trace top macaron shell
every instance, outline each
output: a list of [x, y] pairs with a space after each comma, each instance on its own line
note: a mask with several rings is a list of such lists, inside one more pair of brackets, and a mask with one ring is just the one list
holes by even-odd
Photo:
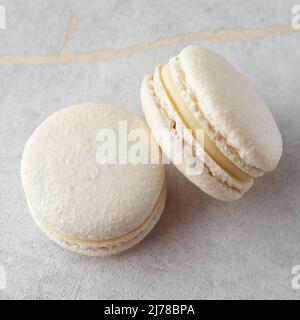
[[[184, 75], [186, 85], [195, 96], [198, 102], [201, 107], [201, 111], [208, 123], [208, 127], [213, 129], [213, 133], [207, 132], [216, 142], [220, 150], [238, 166], [250, 175], [254, 177], [262, 174], [266, 171], [273, 170], [277, 165], [280, 159], [282, 152], [282, 138], [277, 126], [268, 108], [260, 97], [251, 86], [245, 77], [232, 66], [224, 57], [209, 49], [196, 46], [188, 46], [177, 57], [181, 71]], [[172, 69], [172, 63], [170, 63], [172, 73], [175, 74]]]
[[164, 167], [160, 165], [98, 164], [96, 159], [97, 147], [96, 135], [99, 129], [107, 128], [118, 132], [119, 119], [127, 121], [128, 131], [139, 128], [149, 133], [147, 126], [137, 117], [124, 110], [103, 105], [89, 104], [82, 104], [64, 109], [54, 114], [44, 121], [34, 132], [26, 144], [24, 149], [21, 167], [22, 181], [29, 205], [37, 219], [69, 237], [73, 237], [77, 239], [96, 241], [110, 239], [123, 235], [140, 226], [148, 218], [160, 195], [164, 181]]

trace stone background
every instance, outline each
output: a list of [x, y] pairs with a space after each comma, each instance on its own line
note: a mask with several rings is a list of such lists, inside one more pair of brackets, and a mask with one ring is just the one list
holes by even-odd
[[[76, 299], [187, 299], [284, 298], [299, 299], [300, 292], [292, 289], [292, 267], [300, 264], [299, 246], [300, 242], [300, 136], [299, 121], [300, 33], [291, 27], [291, 8], [298, 2], [294, 0], [166, 1], [135, 0], [130, 1], [36, 0], [0, 0], [0, 4], [6, 8], [6, 30], [0, 30], [0, 262], [6, 271], [6, 290], [0, 290], [0, 298], [7, 299], [41, 298]], [[157, 227], [141, 244], [121, 255], [105, 259], [83, 257], [64, 251], [48, 240], [34, 224], [28, 210], [21, 185], [19, 168], [23, 146], [30, 134], [47, 116], [66, 106], [89, 101], [110, 103], [124, 107], [143, 117], [139, 100], [139, 85], [144, 75], [152, 71], [155, 65], [164, 62], [188, 44], [196, 44], [209, 47], [223, 54], [241, 71], [245, 73], [269, 105], [283, 135], [284, 154], [277, 170], [258, 179], [255, 185], [239, 202], [223, 203], [209, 197], [196, 188], [171, 166], [168, 167], [169, 192], [166, 209]]]

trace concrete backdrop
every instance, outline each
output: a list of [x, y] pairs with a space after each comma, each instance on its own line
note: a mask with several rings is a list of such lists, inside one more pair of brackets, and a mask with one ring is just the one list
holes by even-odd
[[[116, 299], [137, 298], [153, 299], [262, 298], [284, 298], [299, 299], [300, 292], [292, 288], [292, 267], [300, 264], [300, 195], [300, 105], [299, 101], [300, 63], [300, 32], [291, 28], [293, 0], [203, 1], [158, 1], [138, 0], [134, 1], [26, 0], [0, 0], [6, 11], [5, 30], [0, 30], [0, 262], [6, 276], [6, 290], [0, 290], [0, 298]], [[207, 196], [191, 184], [172, 166], [168, 166], [168, 183], [169, 191], [166, 210], [156, 228], [141, 244], [121, 255], [105, 259], [82, 257], [63, 250], [48, 240], [34, 224], [27, 207], [21, 185], [19, 168], [23, 146], [30, 134], [47, 116], [66, 106], [89, 101], [110, 103], [121, 106], [143, 117], [139, 100], [139, 86], [144, 75], [152, 71], [155, 65], [164, 62], [188, 44], [196, 44], [209, 47], [223, 54], [241, 71], [245, 73], [270, 107], [283, 135], [284, 153], [277, 171], [256, 180], [254, 187], [238, 202], [222, 203]]]

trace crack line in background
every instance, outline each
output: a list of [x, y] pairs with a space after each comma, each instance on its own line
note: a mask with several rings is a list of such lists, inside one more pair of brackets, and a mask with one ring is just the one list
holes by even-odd
[[278, 25], [252, 29], [220, 29], [209, 31], [201, 31], [184, 34], [165, 37], [152, 41], [138, 44], [124, 48], [116, 49], [107, 49], [85, 52], [69, 52], [65, 51], [71, 39], [74, 35], [77, 29], [77, 18], [70, 6], [66, 2], [65, 7], [65, 11], [70, 15], [70, 21], [68, 29], [65, 36], [62, 50], [60, 52], [46, 55], [30, 55], [16, 54], [0, 55], [0, 65], [9, 64], [59, 64], [71, 62], [87, 62], [118, 59], [123, 56], [135, 54], [146, 50], [155, 49], [178, 43], [200, 40], [219, 42], [230, 41], [240, 41], [242, 42], [254, 39], [265, 37], [269, 35], [282, 34], [298, 31], [292, 29], [290, 24], [286, 25]]
[[70, 7], [68, 3], [65, 3], [64, 9], [70, 17], [70, 20], [69, 27], [65, 35], [62, 51], [64, 51], [68, 45], [73, 35], [76, 33], [77, 29], [77, 18], [71, 7]]

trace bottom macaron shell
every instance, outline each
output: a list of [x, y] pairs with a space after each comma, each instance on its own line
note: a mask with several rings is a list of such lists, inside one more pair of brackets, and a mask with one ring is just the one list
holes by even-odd
[[149, 216], [142, 225], [134, 230], [130, 231], [126, 234], [113, 239], [102, 241], [87, 241], [80, 239], [69, 238], [68, 236], [63, 234], [60, 230], [56, 230], [49, 225], [37, 218], [37, 215], [29, 202], [28, 205], [33, 218], [36, 223], [51, 240], [60, 246], [73, 252], [89, 256], [107, 256], [117, 254], [134, 246], [144, 239], [154, 227], [159, 220], [165, 206], [167, 191], [167, 184], [165, 179], [160, 195], [154, 207]]
[[[163, 152], [171, 147], [174, 152], [170, 154], [176, 154], [182, 146], [181, 141], [182, 137], [171, 133], [172, 130], [166, 118], [162, 113], [163, 112], [156, 103], [151, 89], [149, 83], [151, 80], [151, 76], [146, 76], [143, 81], [141, 87], [141, 98], [143, 110], [145, 115], [146, 121], [151, 129], [154, 137], [157, 142], [161, 147]], [[252, 180], [246, 183], [239, 189], [234, 188], [226, 184], [225, 180], [217, 179], [212, 173], [207, 163], [204, 163], [202, 174], [192, 175], [187, 175], [188, 169], [185, 163], [190, 163], [194, 155], [186, 151], [184, 155], [187, 161], [181, 164], [176, 164], [177, 169], [183, 173], [188, 179], [203, 191], [219, 200], [226, 201], [232, 201], [240, 199], [245, 192], [252, 186], [253, 182]], [[170, 131], [168, 138], [165, 134], [159, 135], [159, 132], [165, 132]], [[220, 171], [219, 177], [226, 173], [220, 170]], [[162, 131], [156, 130], [154, 129], [162, 129]], [[172, 157], [170, 160], [173, 161]]]

